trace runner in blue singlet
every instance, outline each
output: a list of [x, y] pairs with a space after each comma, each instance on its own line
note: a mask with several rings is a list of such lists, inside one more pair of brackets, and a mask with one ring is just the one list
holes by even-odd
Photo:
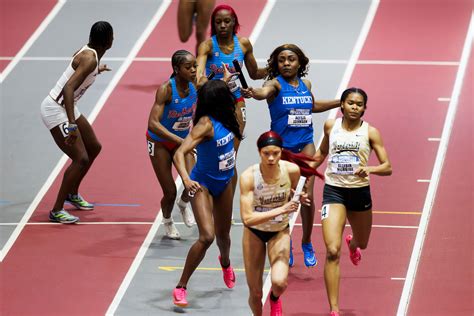
[[[298, 46], [291, 44], [286, 44], [278, 47], [273, 51], [268, 60], [268, 79], [262, 88], [255, 88], [243, 89], [242, 92], [245, 97], [252, 97], [258, 100], [266, 99], [269, 107], [271, 119], [271, 128], [283, 137], [283, 148], [296, 153], [300, 152], [312, 157], [316, 152], [313, 140], [313, 132], [312, 113], [327, 111], [340, 105], [339, 100], [316, 101], [311, 91], [311, 82], [306, 79], [300, 79], [307, 74], [307, 68], [309, 60]], [[303, 233], [302, 238], [302, 248], [304, 255], [304, 262], [307, 267], [315, 266], [317, 262], [311, 240], [315, 208], [313, 202], [310, 206], [301, 206], [301, 212]], [[307, 183], [307, 191], [311, 200], [313, 200], [314, 177], [310, 177]], [[290, 251], [290, 266], [293, 266], [293, 255]]]

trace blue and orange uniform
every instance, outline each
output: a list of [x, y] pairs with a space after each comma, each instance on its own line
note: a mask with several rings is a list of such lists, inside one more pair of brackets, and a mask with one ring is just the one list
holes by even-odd
[[[169, 82], [171, 86], [172, 90], [171, 102], [165, 106], [165, 110], [160, 121], [161, 124], [170, 132], [184, 139], [188, 134], [192, 124], [193, 115], [195, 111], [197, 99], [197, 93], [194, 86], [190, 81], [188, 84], [189, 90], [189, 94], [183, 98], [179, 95], [176, 84], [175, 79], [171, 78]], [[147, 132], [147, 136], [156, 142], [163, 144], [170, 152], [177, 148], [179, 144], [170, 141], [160, 137], [148, 129]]]
[[[212, 55], [207, 59], [206, 66], [206, 76], [213, 72], [215, 75], [213, 80], [221, 80], [224, 75], [224, 69], [222, 63], [226, 65], [230, 72], [231, 73], [235, 73], [236, 71], [233, 65], [233, 60], [237, 60], [242, 68], [245, 56], [240, 45], [239, 38], [235, 35], [233, 35], [234, 46], [234, 50], [229, 54], [225, 54], [220, 50], [218, 40], [215, 34], [211, 39], [213, 44]], [[239, 87], [233, 92], [235, 99], [236, 97], [236, 102], [244, 102], [244, 99], [241, 94], [240, 87]]]

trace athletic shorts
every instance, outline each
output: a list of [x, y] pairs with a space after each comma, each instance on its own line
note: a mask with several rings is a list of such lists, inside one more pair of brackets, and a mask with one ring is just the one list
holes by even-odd
[[[269, 241], [278, 234], [281, 232], [279, 231], [264, 231], [250, 227], [246, 226], [249, 230], [259, 238], [263, 243], [267, 243]], [[290, 226], [288, 225], [285, 229], [286, 229]]]
[[192, 180], [197, 182], [201, 185], [207, 188], [211, 195], [215, 197], [219, 196], [226, 189], [227, 185], [231, 180], [233, 176], [229, 176], [231, 177], [225, 179], [219, 180], [212, 178], [206, 174], [203, 174], [197, 171], [196, 172], [196, 168], [193, 168], [191, 172], [190, 177]]
[[[41, 105], [41, 115], [44, 125], [50, 130], [57, 126], [61, 124], [69, 121], [66, 113], [66, 109], [62, 106], [57, 103], [48, 95], [43, 101]], [[81, 114], [76, 106], [74, 106], [74, 114], [76, 121], [81, 115]]]
[[153, 142], [155, 143], [159, 143], [165, 147], [170, 153], [173, 153], [176, 148], [180, 145], [174, 142], [173, 142], [161, 140], [157, 140], [157, 135], [152, 132], [149, 130], [147, 130], [146, 135], [147, 136], [149, 155], [154, 156], [155, 151]]
[[361, 187], [357, 188], [348, 188], [338, 187], [326, 184], [325, 184], [323, 192], [323, 205], [328, 204], [343, 204], [346, 208], [347, 211], [366, 211], [372, 209], [372, 203], [370, 190], [370, 186]]
[[311, 142], [301, 143], [295, 146], [289, 147], [283, 147], [283, 148], [292, 152], [293, 153], [298, 153], [302, 152], [302, 151], [306, 145], [313, 143], [313, 141], [309, 141]]

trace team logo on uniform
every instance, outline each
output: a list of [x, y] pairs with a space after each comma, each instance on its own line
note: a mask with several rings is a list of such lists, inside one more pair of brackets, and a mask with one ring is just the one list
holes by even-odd
[[176, 104], [180, 102], [179, 101], [178, 99], [174, 99], [176, 100], [174, 101]]
[[214, 55], [215, 57], [219, 57], [219, 52], [215, 52]]
[[257, 190], [262, 190], [263, 188], [263, 184], [261, 183], [260, 182], [257, 186]]

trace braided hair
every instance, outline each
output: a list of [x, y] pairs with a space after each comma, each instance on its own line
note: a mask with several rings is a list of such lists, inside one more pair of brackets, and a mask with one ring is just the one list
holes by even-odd
[[179, 68], [179, 66], [185, 62], [186, 62], [186, 56], [191, 55], [193, 54], [186, 50], [176, 50], [172, 56], [171, 61], [173, 72], [170, 77], [171, 78], [175, 77], [176, 75], [176, 73], [175, 68]]

